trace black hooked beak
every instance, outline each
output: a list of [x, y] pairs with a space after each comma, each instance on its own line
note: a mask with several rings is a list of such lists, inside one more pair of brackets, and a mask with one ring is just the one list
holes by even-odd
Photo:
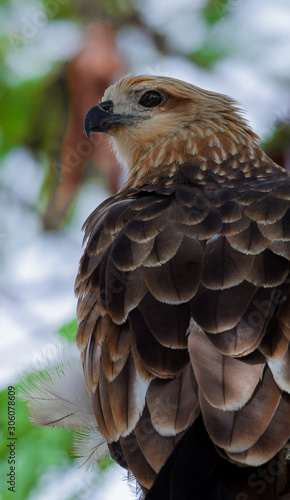
[[90, 139], [91, 132], [101, 132], [106, 133], [112, 128], [122, 124], [131, 118], [135, 118], [131, 115], [113, 114], [113, 102], [109, 100], [100, 103], [90, 109], [86, 115], [84, 122], [84, 126], [86, 135]]

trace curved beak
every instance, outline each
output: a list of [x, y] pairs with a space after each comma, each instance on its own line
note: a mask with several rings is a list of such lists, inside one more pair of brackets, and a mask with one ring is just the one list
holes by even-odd
[[99, 132], [108, 133], [109, 130], [116, 126], [128, 124], [128, 121], [135, 117], [132, 115], [128, 115], [116, 114], [112, 112], [113, 106], [111, 105], [111, 101], [106, 101], [92, 107], [85, 116], [84, 125], [85, 132], [88, 138], [90, 139], [91, 132]]

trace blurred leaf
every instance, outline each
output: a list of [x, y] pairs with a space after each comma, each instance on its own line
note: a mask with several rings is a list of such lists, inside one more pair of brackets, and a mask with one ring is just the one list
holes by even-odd
[[60, 328], [57, 333], [63, 338], [69, 341], [74, 341], [76, 337], [77, 328], [78, 328], [77, 320], [75, 319], [67, 323]]
[[63, 18], [68, 19], [77, 18], [78, 13], [77, 4], [76, 2], [64, 1], [60, 1], [42, 0], [42, 3], [46, 12], [48, 19], [56, 19]]
[[129, 0], [98, 0], [97, 5], [103, 14], [110, 16], [112, 20], [119, 21], [124, 21], [134, 15], [135, 11], [134, 2]]
[[35, 112], [35, 105], [41, 93], [41, 85], [39, 81], [30, 81], [16, 88], [10, 88], [0, 84], [2, 92], [2, 98], [0, 102], [0, 114], [3, 118], [1, 123], [2, 131], [3, 129], [4, 140], [0, 150], [0, 154], [4, 155], [7, 151], [16, 146], [23, 143], [31, 130], [31, 121]]
[[270, 153], [273, 151], [289, 148], [290, 144], [290, 123], [286, 122], [278, 122], [272, 135], [262, 143], [261, 147], [268, 153]]
[[60, 105], [63, 101], [63, 90], [59, 81], [61, 78], [57, 76], [59, 71], [57, 64], [52, 72], [45, 77], [39, 78], [25, 82], [15, 87], [10, 86], [6, 83], [0, 81], [0, 94], [2, 98], [0, 101], [0, 116], [3, 117], [1, 123], [4, 139], [2, 145], [0, 143], [0, 155], [3, 155], [13, 148], [21, 144], [29, 147], [35, 152], [41, 151], [54, 152], [59, 148], [59, 139], [63, 131], [64, 123], [64, 104]]
[[227, 55], [227, 51], [211, 46], [205, 46], [198, 50], [193, 52], [187, 55], [190, 60], [199, 66], [205, 68], [210, 68], [217, 62], [223, 58]]
[[204, 17], [208, 24], [213, 24], [217, 22], [222, 18], [223, 18], [227, 11], [227, 7], [229, 2], [229, 0], [208, 0], [208, 2], [207, 3], [203, 9], [203, 13]]

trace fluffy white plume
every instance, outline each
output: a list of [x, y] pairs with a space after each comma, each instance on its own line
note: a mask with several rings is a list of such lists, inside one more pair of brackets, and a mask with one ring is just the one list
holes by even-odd
[[20, 396], [27, 404], [31, 421], [38, 426], [62, 427], [83, 431], [75, 434], [73, 452], [78, 456], [77, 460], [79, 464], [88, 467], [101, 461], [108, 452], [107, 444], [97, 427], [95, 418], [89, 394], [87, 390], [84, 378], [80, 354], [75, 344], [63, 343], [63, 344], [48, 346], [30, 365], [23, 377], [20, 386]]
[[74, 436], [73, 447], [72, 451], [77, 457], [76, 462], [81, 466], [85, 466], [87, 469], [96, 464], [101, 462], [108, 454], [108, 448], [107, 443], [105, 439], [100, 432], [96, 429], [88, 432], [77, 432]]
[[23, 378], [20, 390], [22, 399], [26, 400], [29, 411], [31, 421], [38, 426], [63, 427], [70, 429], [76, 428], [86, 430], [95, 429], [96, 422], [91, 403], [90, 397], [86, 388], [80, 356], [80, 354], [75, 344], [68, 344], [48, 346], [38, 358], [33, 361]]

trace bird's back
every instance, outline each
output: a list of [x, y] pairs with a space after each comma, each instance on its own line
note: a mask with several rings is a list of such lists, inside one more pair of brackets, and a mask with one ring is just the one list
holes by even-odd
[[[80, 295], [78, 344], [82, 351], [85, 374], [99, 428], [108, 441], [113, 458], [132, 472], [146, 492], [154, 485], [147, 498], [162, 498], [159, 488], [172, 483], [173, 492], [163, 498], [176, 499], [180, 481], [188, 481], [189, 495], [181, 498], [233, 498], [237, 499], [276, 498], [276, 487], [284, 489], [283, 480], [278, 482], [275, 466], [280, 451], [287, 442], [290, 434], [289, 360], [288, 352], [290, 319], [288, 274], [290, 253], [290, 180], [287, 174], [278, 177], [272, 174], [236, 180], [225, 176], [222, 183], [203, 175], [203, 182], [196, 182], [196, 166], [184, 165], [175, 176], [161, 178], [159, 183], [148, 181], [144, 186], [121, 192], [102, 205], [88, 220], [86, 226], [87, 245], [77, 280], [77, 291]], [[217, 496], [205, 492], [211, 487]], [[171, 483], [166, 479], [170, 469]]]

